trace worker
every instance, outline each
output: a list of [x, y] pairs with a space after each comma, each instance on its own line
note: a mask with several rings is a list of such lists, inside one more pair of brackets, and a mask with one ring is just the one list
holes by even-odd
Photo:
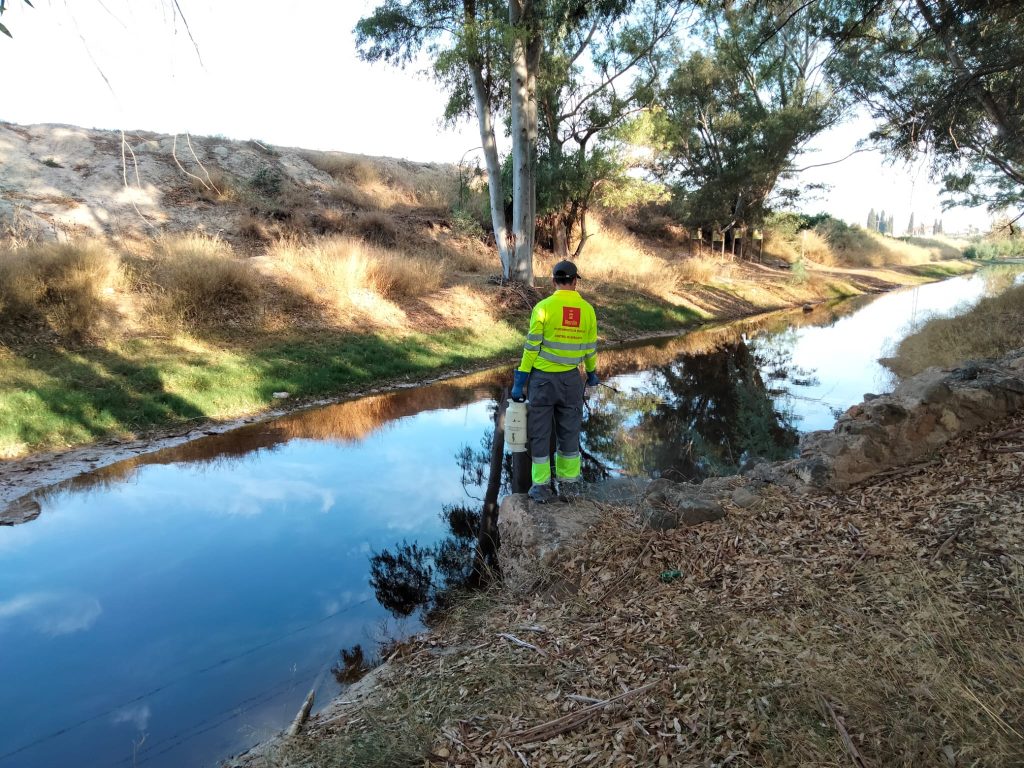
[[533, 307], [521, 362], [514, 376], [512, 399], [522, 402], [527, 385], [529, 397], [527, 430], [532, 460], [530, 498], [539, 503], [552, 501], [550, 452], [552, 427], [556, 436], [555, 470], [559, 495], [573, 499], [578, 493], [581, 471], [580, 434], [584, 401], [587, 393], [579, 369], [580, 362], [585, 366], [587, 388], [598, 386], [596, 353], [597, 325], [594, 309], [576, 290], [579, 275], [575, 263], [560, 260], [552, 269], [553, 293]]

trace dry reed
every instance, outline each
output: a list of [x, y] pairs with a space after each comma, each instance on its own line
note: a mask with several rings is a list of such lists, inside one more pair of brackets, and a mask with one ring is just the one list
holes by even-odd
[[205, 325], [212, 323], [250, 320], [261, 308], [263, 289], [261, 278], [248, 263], [236, 256], [229, 245], [221, 240], [202, 235], [164, 236], [154, 241], [149, 257], [136, 261], [136, 279], [141, 290], [151, 294], [154, 310], [166, 321], [179, 326]]

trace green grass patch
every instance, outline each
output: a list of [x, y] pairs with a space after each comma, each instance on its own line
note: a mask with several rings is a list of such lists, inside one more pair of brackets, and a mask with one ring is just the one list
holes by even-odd
[[190, 339], [168, 341], [141, 339], [114, 346], [76, 350], [42, 347], [5, 354], [0, 367], [0, 456], [19, 456], [28, 452], [80, 444], [111, 436], [128, 436], [141, 431], [202, 420], [232, 418], [265, 409], [274, 402], [273, 392], [285, 391], [298, 398], [339, 394], [366, 386], [513, 355], [522, 345], [521, 331], [503, 322], [484, 327], [423, 334], [326, 335], [315, 338], [285, 338], [249, 347], [216, 345]]
[[939, 280], [964, 274], [976, 270], [977, 266], [961, 260], [952, 260], [940, 262], [930, 262], [905, 268], [909, 273], [933, 280]]
[[613, 328], [621, 334], [643, 333], [678, 328], [705, 319], [690, 307], [678, 306], [640, 294], [633, 294], [628, 300], [618, 301], [606, 307], [595, 303], [599, 327]]

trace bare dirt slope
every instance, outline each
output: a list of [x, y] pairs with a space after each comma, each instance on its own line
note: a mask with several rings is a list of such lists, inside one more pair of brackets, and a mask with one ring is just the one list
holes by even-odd
[[[48, 124], [23, 126], [0, 122], [0, 232], [40, 236], [152, 234], [156, 231], [180, 232], [233, 233], [239, 216], [249, 209], [244, 194], [233, 194], [241, 190], [258, 194], [261, 184], [291, 184], [307, 193], [312, 203], [322, 201], [336, 184], [329, 174], [311, 165], [308, 152], [294, 148], [272, 147], [253, 141], [237, 141], [213, 137], [171, 136], [142, 131], [124, 133]], [[394, 161], [413, 171], [437, 166]], [[237, 205], [219, 204], [230, 196]], [[337, 153], [341, 157], [359, 157]]]

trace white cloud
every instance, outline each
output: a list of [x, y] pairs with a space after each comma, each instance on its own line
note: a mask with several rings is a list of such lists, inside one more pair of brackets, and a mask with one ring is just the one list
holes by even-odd
[[119, 710], [112, 715], [112, 720], [113, 724], [126, 723], [132, 724], [139, 732], [147, 730], [151, 714], [151, 710], [149, 704], [136, 704]]
[[95, 597], [70, 593], [28, 593], [0, 602], [0, 629], [18, 624], [26, 625], [34, 631], [52, 637], [66, 635], [88, 630], [95, 624], [102, 612], [102, 606]]

